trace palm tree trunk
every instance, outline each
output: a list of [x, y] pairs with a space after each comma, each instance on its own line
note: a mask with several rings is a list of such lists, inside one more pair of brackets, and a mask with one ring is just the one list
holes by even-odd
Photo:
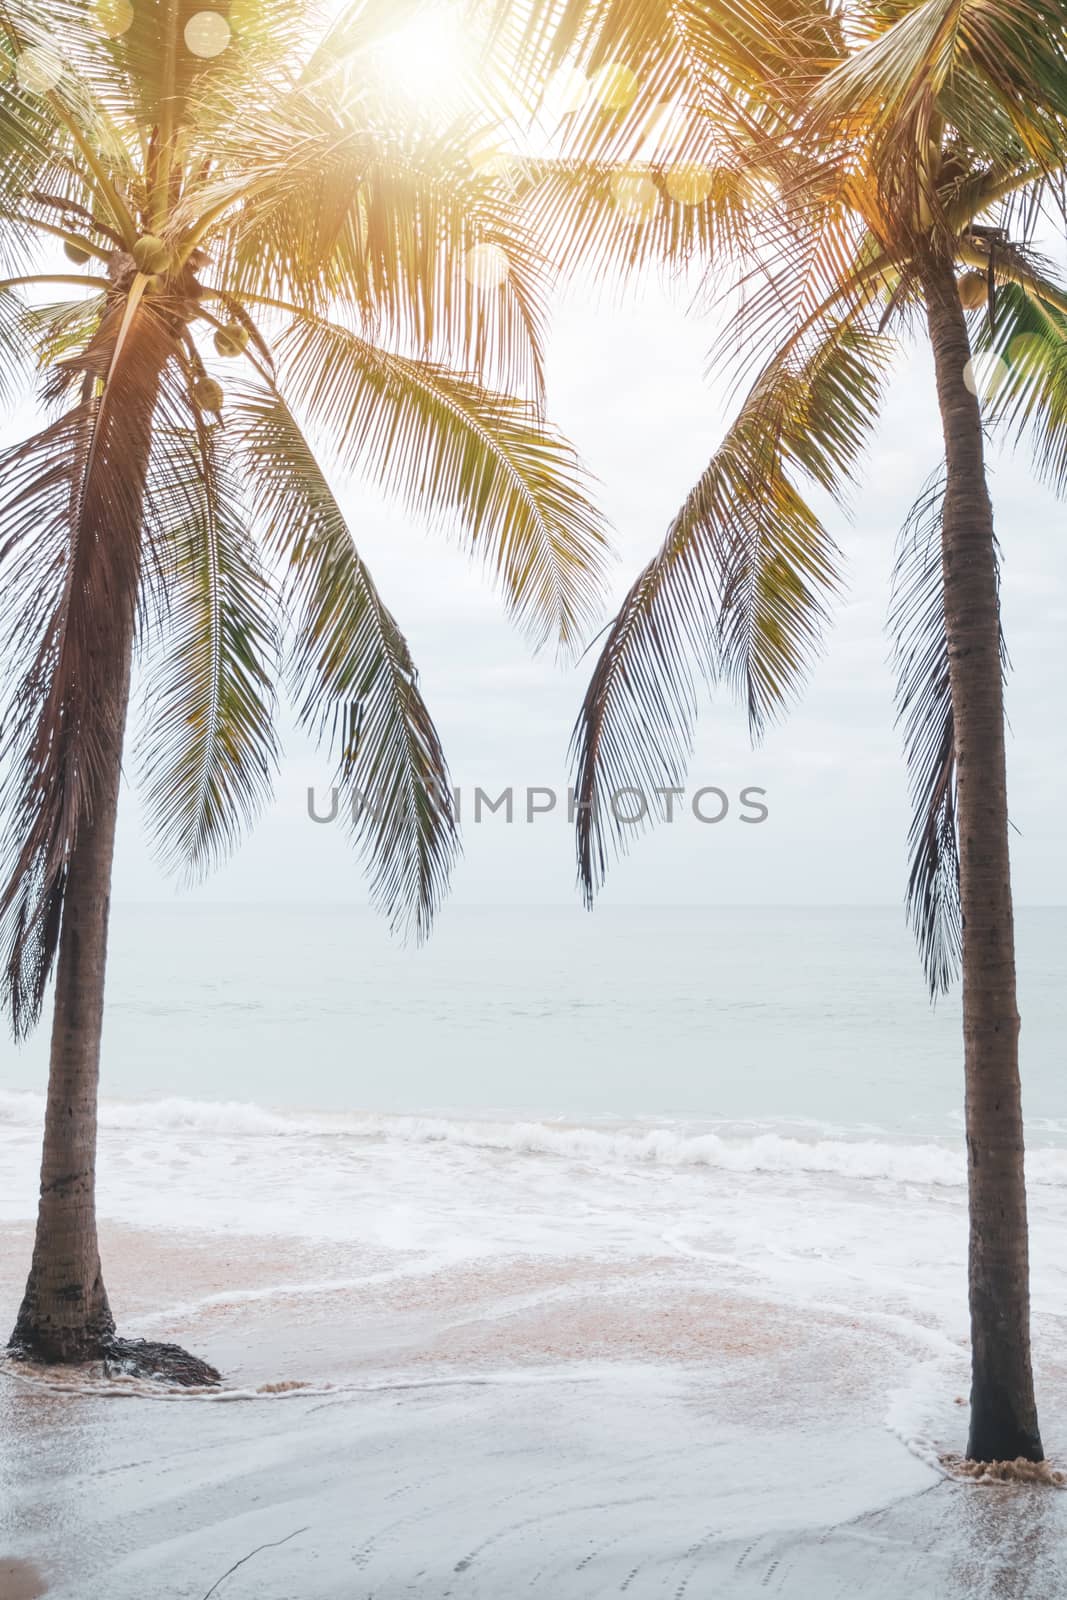
[[[130, 687], [140, 565], [139, 548], [128, 575], [128, 593], [113, 597], [86, 666], [86, 682], [92, 684], [99, 718], [98, 751], [92, 787], [67, 866], [58, 949], [37, 1227], [29, 1278], [11, 1339], [12, 1348], [46, 1361], [76, 1363], [100, 1356], [116, 1331], [101, 1273], [95, 1203], [97, 1105], [112, 867], [124, 736]], [[99, 457], [117, 459], [128, 506], [138, 520], [144, 503], [162, 358], [152, 350], [129, 363], [135, 377], [124, 384], [121, 405], [113, 406], [99, 444]], [[100, 541], [110, 536], [105, 508], [93, 533]]]
[[992, 510], [986, 480], [980, 406], [964, 379], [971, 348], [950, 258], [929, 258], [922, 276], [944, 436], [947, 475], [942, 538], [943, 585], [957, 765], [960, 884], [963, 919], [963, 1015], [969, 1203], [969, 1294], [972, 1352], [971, 1420], [967, 1454], [973, 1461], [1043, 1459], [1031, 1370], [1028, 1241], [1009, 843], [998, 581]]
[[108, 717], [107, 746], [91, 817], [83, 823], [70, 859], [59, 942], [38, 1218], [31, 1270], [11, 1342], [16, 1347], [45, 1361], [74, 1363], [98, 1357], [115, 1330], [99, 1259], [95, 1202], [97, 1102], [111, 879], [123, 740], [130, 683], [134, 609], [130, 603], [113, 665], [117, 681]]

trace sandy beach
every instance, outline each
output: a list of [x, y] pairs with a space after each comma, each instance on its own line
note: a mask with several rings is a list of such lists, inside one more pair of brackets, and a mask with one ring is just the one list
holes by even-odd
[[[963, 1439], [966, 1353], [902, 1315], [795, 1306], [766, 1283], [724, 1287], [704, 1264], [673, 1254], [611, 1263], [593, 1253], [561, 1259], [496, 1256], [465, 1268], [406, 1270], [360, 1247], [260, 1236], [181, 1235], [108, 1225], [103, 1234], [113, 1298], [128, 1333], [176, 1338], [220, 1365], [227, 1385], [219, 1394], [179, 1395], [93, 1374], [74, 1379], [5, 1364], [0, 1373], [2, 1600], [199, 1600], [242, 1558], [217, 1591], [231, 1600], [390, 1600], [411, 1594], [505, 1600], [524, 1593], [559, 1600], [696, 1600], [697, 1595], [1015, 1600], [1067, 1589], [1067, 1494], [1051, 1488], [966, 1483], [937, 1461], [937, 1449]], [[1067, 1437], [1066, 1381], [1049, 1324], [1038, 1330], [1046, 1438]], [[3, 1229], [2, 1314], [12, 1317], [30, 1230], [14, 1224]], [[918, 1398], [932, 1420], [930, 1439], [901, 1438]]]

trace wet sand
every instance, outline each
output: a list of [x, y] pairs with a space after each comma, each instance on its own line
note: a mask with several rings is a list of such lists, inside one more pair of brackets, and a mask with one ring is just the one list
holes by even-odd
[[[754, 1280], [747, 1292], [716, 1287], [714, 1270], [668, 1256], [609, 1263], [595, 1258], [492, 1258], [451, 1270], [345, 1245], [107, 1229], [103, 1240], [112, 1299], [126, 1333], [177, 1338], [221, 1366], [229, 1387], [217, 1396], [158, 1395], [132, 1383], [0, 1367], [0, 1600], [201, 1600], [228, 1569], [219, 1600], [395, 1600], [414, 1594], [458, 1600], [590, 1600], [615, 1595], [631, 1600], [816, 1600], [1048, 1600], [1067, 1591], [1067, 1495], [1054, 1489], [958, 1482], [938, 1467], [935, 1447], [958, 1447], [965, 1428], [966, 1351], [905, 1319], [786, 1304]], [[1039, 1328], [1046, 1440], [1067, 1439], [1057, 1328]], [[28, 1227], [1, 1228], [0, 1316], [12, 1320], [30, 1241]], [[932, 1441], [903, 1437], [916, 1381], [932, 1384]]]
[[30, 1563], [16, 1559], [7, 1559], [0, 1556], [0, 1600], [35, 1600], [47, 1592], [47, 1583], [41, 1573]]

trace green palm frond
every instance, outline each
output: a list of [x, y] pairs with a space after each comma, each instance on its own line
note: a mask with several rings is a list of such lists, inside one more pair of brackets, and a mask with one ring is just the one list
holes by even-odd
[[574, 733], [580, 877], [588, 900], [602, 881], [611, 847], [623, 848], [632, 828], [619, 828], [609, 797], [621, 787], [653, 788], [680, 783], [690, 754], [699, 680], [729, 682], [745, 704], [754, 737], [796, 692], [820, 641], [829, 599], [838, 585], [839, 553], [829, 533], [797, 485], [802, 478], [836, 495], [855, 473], [874, 419], [890, 348], [883, 339], [846, 326], [829, 332], [806, 356], [772, 362], [761, 375], [705, 472], [676, 518], [661, 549], [626, 597], [599, 656]]
[[907, 895], [907, 914], [919, 947], [931, 994], [946, 993], [958, 975], [962, 950], [958, 839], [956, 817], [956, 754], [942, 585], [941, 534], [945, 484], [943, 467], [927, 482], [907, 516], [898, 544], [889, 621], [897, 680], [898, 725], [903, 729], [912, 813], [909, 834], [910, 868]]
[[[996, 292], [996, 326], [991, 331], [983, 314], [975, 338], [977, 369], [981, 377], [983, 357], [993, 356], [998, 364], [988, 375], [993, 392], [991, 400], [999, 427], [1017, 443], [1028, 442], [1037, 474], [1060, 496], [1067, 492], [1067, 312], [1054, 303], [1054, 299], [1067, 300], [1067, 296], [1052, 278], [1034, 274], [1026, 288], [1017, 283], [1001, 283]], [[1049, 298], [1041, 299], [1041, 286]]]
[[161, 564], [166, 596], [152, 627], [138, 763], [152, 834], [165, 867], [197, 877], [222, 861], [270, 799], [279, 753], [273, 722], [278, 656], [278, 606], [241, 516], [242, 497], [230, 447], [218, 429], [192, 420], [186, 427], [157, 428], [147, 487], [146, 514]]
[[0, 462], [0, 567], [7, 571], [0, 617], [13, 670], [2, 726], [0, 807], [6, 819], [4, 847], [10, 869], [0, 899], [5, 959], [5, 993], [16, 1032], [25, 1032], [37, 1018], [55, 949], [68, 862], [97, 780], [107, 729], [125, 702], [122, 640], [131, 630], [143, 564], [142, 530], [143, 484], [129, 464], [148, 448], [147, 426], [173, 346], [169, 331], [153, 314], [136, 314], [120, 351], [113, 331], [102, 336], [107, 382], [95, 383], [87, 370], [81, 399], [53, 424], [6, 451]]
[[1067, 113], [1067, 58], [1061, 5], [1055, 0], [926, 0], [887, 16], [875, 8], [858, 19], [860, 32], [867, 27], [867, 38], [827, 75], [811, 101], [810, 130], [857, 131], [871, 152], [883, 185], [901, 186], [933, 203], [935, 178], [929, 160], [939, 149], [946, 118], [959, 131], [975, 161], [985, 156], [999, 161], [1013, 149], [1047, 166], [1063, 157], [1063, 120]]
[[337, 764], [337, 781], [357, 842], [370, 870], [372, 895], [394, 925], [411, 926], [420, 938], [426, 935], [448, 883], [458, 846], [447, 767], [436, 730], [421, 694], [407, 643], [378, 593], [328, 483], [291, 412], [277, 393], [247, 392], [233, 419], [239, 457], [247, 474], [255, 515], [283, 576], [284, 599], [290, 619], [289, 675], [299, 718], [328, 747]]
[[99, 293], [81, 299], [58, 302], [30, 308], [22, 306], [17, 325], [19, 339], [25, 356], [40, 370], [65, 359], [86, 346], [100, 322], [105, 310], [104, 294]]
[[6, 407], [24, 398], [30, 379], [30, 364], [26, 347], [25, 328], [25, 305], [17, 294], [7, 289], [0, 289], [0, 402]]
[[458, 527], [470, 548], [501, 586], [513, 615], [538, 643], [554, 636], [564, 647], [575, 643], [595, 613], [607, 552], [603, 523], [588, 495], [586, 479], [571, 447], [526, 403], [484, 389], [479, 383], [434, 363], [411, 359], [377, 347], [337, 324], [316, 318], [294, 321], [279, 343], [285, 386], [313, 422], [330, 431], [345, 466], [373, 478], [418, 515]]
[[[796, 691], [826, 621], [826, 600], [836, 587], [838, 554], [829, 534], [797, 486], [797, 473], [833, 492], [854, 472], [873, 416], [885, 352], [879, 341], [843, 334], [820, 345], [808, 359], [773, 362], [760, 377], [712, 461], [674, 522], [662, 550], [634, 586], [604, 649], [578, 725], [579, 796], [590, 802], [598, 783], [596, 764], [617, 744], [609, 763], [616, 777], [628, 762], [640, 766], [639, 778], [678, 783], [688, 755], [696, 690], [685, 659], [695, 660], [703, 677], [730, 681], [746, 706], [754, 736]], [[654, 697], [656, 717], [645, 727], [637, 707], [652, 700], [650, 678], [663, 679]], [[595, 880], [587, 851], [580, 866], [587, 891]], [[667, 674], [666, 657], [678, 658]]]

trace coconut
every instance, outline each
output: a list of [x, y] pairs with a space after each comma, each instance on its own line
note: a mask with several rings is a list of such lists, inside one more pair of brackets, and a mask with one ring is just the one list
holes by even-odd
[[65, 240], [63, 245], [64, 253], [71, 262], [77, 265], [82, 265], [90, 260], [90, 252], [72, 240]]
[[221, 410], [224, 394], [221, 384], [209, 377], [204, 376], [197, 379], [193, 386], [193, 396], [198, 406], [204, 410], [217, 412]]
[[215, 332], [214, 337], [215, 350], [221, 357], [235, 357], [241, 354], [247, 346], [249, 338], [248, 332], [240, 323], [230, 322]]
[[164, 242], [155, 235], [144, 235], [134, 243], [132, 254], [137, 267], [140, 272], [152, 275], [159, 274], [165, 271], [169, 263], [170, 252]]
[[958, 292], [962, 305], [968, 309], [978, 309], [987, 303], [987, 279], [985, 273], [975, 270], [970, 270], [961, 275], [957, 282]]

